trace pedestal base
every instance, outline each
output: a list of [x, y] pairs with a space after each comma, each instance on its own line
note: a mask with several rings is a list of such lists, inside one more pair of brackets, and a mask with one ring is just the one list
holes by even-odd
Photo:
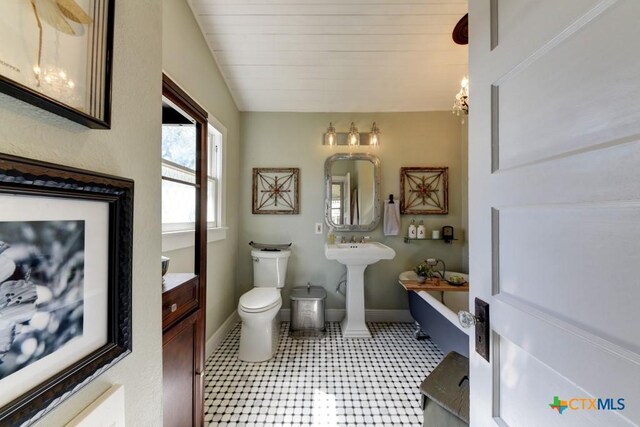
[[343, 338], [371, 338], [372, 336], [366, 324], [362, 323], [357, 325], [352, 322], [349, 322], [348, 315], [341, 322], [341, 326], [342, 334]]
[[368, 329], [365, 322], [364, 284], [364, 271], [368, 265], [347, 265], [346, 317], [341, 323], [343, 338], [371, 338], [371, 334]]

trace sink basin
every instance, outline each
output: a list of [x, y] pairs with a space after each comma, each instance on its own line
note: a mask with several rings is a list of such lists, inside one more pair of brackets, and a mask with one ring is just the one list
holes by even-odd
[[372, 264], [384, 259], [393, 259], [396, 253], [393, 249], [379, 242], [369, 242], [365, 243], [351, 243], [325, 244], [325, 257], [330, 260], [335, 260], [345, 265], [367, 265]]
[[347, 266], [346, 309], [346, 315], [341, 324], [343, 338], [370, 338], [371, 334], [366, 325], [365, 320], [364, 287], [364, 272], [368, 265], [373, 264], [381, 260], [393, 259], [397, 253], [391, 248], [378, 242], [369, 242], [365, 243], [351, 243], [325, 244], [325, 255], [327, 259], [336, 261]]

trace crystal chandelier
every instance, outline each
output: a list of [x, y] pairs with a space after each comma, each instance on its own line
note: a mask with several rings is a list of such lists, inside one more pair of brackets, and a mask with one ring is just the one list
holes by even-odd
[[48, 66], [42, 68], [37, 65], [32, 68], [36, 79], [36, 84], [41, 92], [54, 98], [69, 104], [78, 101], [74, 91], [75, 85], [74, 81], [69, 78], [66, 71], [60, 67]]
[[465, 76], [461, 82], [461, 90], [457, 93], [455, 101], [452, 108], [452, 113], [458, 116], [462, 115], [465, 116], [469, 114], [469, 103], [468, 105], [469, 97], [469, 92], [468, 94], [469, 86], [469, 79]]

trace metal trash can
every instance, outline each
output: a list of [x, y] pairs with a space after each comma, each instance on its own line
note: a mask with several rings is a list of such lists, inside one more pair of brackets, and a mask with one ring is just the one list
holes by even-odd
[[297, 287], [293, 289], [290, 295], [291, 309], [291, 316], [290, 329], [291, 335], [295, 338], [314, 338], [323, 336], [325, 331], [325, 318], [326, 290], [319, 286], [312, 286], [309, 284], [305, 287]]
[[422, 383], [420, 387], [422, 396], [423, 420], [423, 427], [464, 427], [469, 425], [469, 359], [456, 352], [450, 352]]

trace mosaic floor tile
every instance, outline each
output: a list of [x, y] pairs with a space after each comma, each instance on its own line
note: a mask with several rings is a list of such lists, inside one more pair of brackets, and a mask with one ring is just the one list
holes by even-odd
[[326, 335], [320, 339], [295, 339], [289, 336], [289, 322], [283, 322], [281, 326], [281, 338], [276, 356], [267, 362], [257, 363], [242, 362], [237, 359], [240, 334], [239, 323], [229, 334], [207, 362], [205, 380], [205, 422], [212, 426], [263, 426], [267, 427], [334, 426], [422, 426], [419, 385], [444, 357], [439, 349], [429, 340], [416, 341], [413, 337], [413, 325], [409, 323], [368, 323], [373, 339], [342, 339], [339, 323], [329, 323]]

